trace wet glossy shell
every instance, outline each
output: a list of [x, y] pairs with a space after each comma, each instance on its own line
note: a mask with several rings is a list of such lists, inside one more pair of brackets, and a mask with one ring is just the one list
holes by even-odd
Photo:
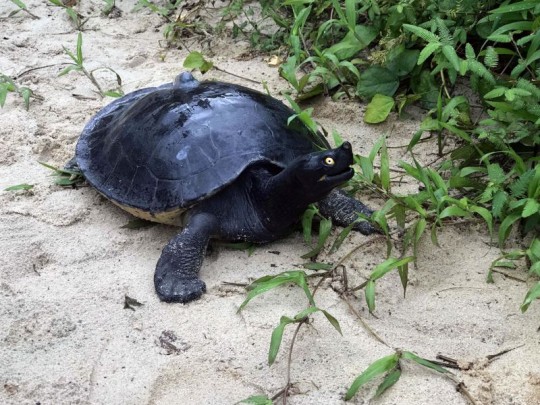
[[160, 215], [180, 212], [232, 183], [249, 165], [264, 161], [282, 168], [297, 157], [315, 150], [314, 138], [306, 128], [295, 120], [288, 127], [287, 120], [294, 113], [282, 103], [264, 94], [236, 85], [213, 82], [198, 82], [185, 72], [173, 83], [159, 87], [143, 89], [129, 94], [115, 101], [96, 114], [84, 129], [76, 148], [77, 162], [88, 182], [117, 204], [144, 217], [147, 212], [150, 219]]

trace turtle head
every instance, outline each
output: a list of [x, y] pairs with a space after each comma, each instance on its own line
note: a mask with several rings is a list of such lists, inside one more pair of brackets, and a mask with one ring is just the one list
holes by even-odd
[[271, 233], [280, 234], [297, 222], [300, 215], [304, 212], [308, 205], [322, 200], [335, 188], [349, 180], [354, 174], [354, 170], [350, 167], [353, 162], [353, 156], [351, 144], [346, 142], [337, 148], [302, 155], [291, 162], [282, 170], [268, 179], [260, 192], [255, 194], [259, 199], [255, 204], [262, 208], [262, 221], [266, 229]]
[[319, 152], [314, 152], [301, 157], [292, 162], [286, 170], [295, 178], [294, 183], [303, 197], [310, 203], [315, 202], [326, 196], [331, 190], [347, 181], [354, 175], [354, 171], [350, 166], [353, 162], [352, 148], [349, 142], [344, 142], [341, 146], [337, 148]]

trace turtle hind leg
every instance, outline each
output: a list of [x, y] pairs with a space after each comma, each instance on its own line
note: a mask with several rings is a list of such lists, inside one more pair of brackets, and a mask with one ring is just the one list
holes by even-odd
[[[359, 218], [358, 217], [357, 213], [361, 213], [369, 217], [374, 211], [359, 201], [349, 196], [343, 191], [335, 188], [330, 194], [318, 203], [318, 207], [323, 215], [331, 218], [334, 224], [345, 227], [349, 225]], [[358, 231], [365, 235], [381, 232], [368, 222], [366, 221], [361, 221], [353, 226], [353, 230]]]
[[206, 290], [206, 285], [198, 276], [206, 248], [211, 235], [218, 229], [217, 219], [212, 214], [199, 213], [192, 216], [183, 231], [171, 239], [163, 250], [155, 270], [154, 281], [156, 291], [161, 301], [186, 303], [200, 297]]

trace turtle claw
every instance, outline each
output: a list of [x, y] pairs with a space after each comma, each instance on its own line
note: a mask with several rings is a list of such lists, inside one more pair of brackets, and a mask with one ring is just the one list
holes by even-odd
[[161, 301], [168, 302], [175, 302], [186, 303], [199, 298], [206, 290], [206, 286], [203, 281], [196, 277], [190, 278], [180, 277], [174, 272], [166, 272], [155, 277], [155, 289]]

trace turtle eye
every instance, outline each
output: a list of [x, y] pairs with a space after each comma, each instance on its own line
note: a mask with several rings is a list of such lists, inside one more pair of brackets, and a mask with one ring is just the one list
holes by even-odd
[[331, 157], [327, 157], [324, 159], [324, 163], [329, 166], [333, 166], [335, 163], [334, 159]]

